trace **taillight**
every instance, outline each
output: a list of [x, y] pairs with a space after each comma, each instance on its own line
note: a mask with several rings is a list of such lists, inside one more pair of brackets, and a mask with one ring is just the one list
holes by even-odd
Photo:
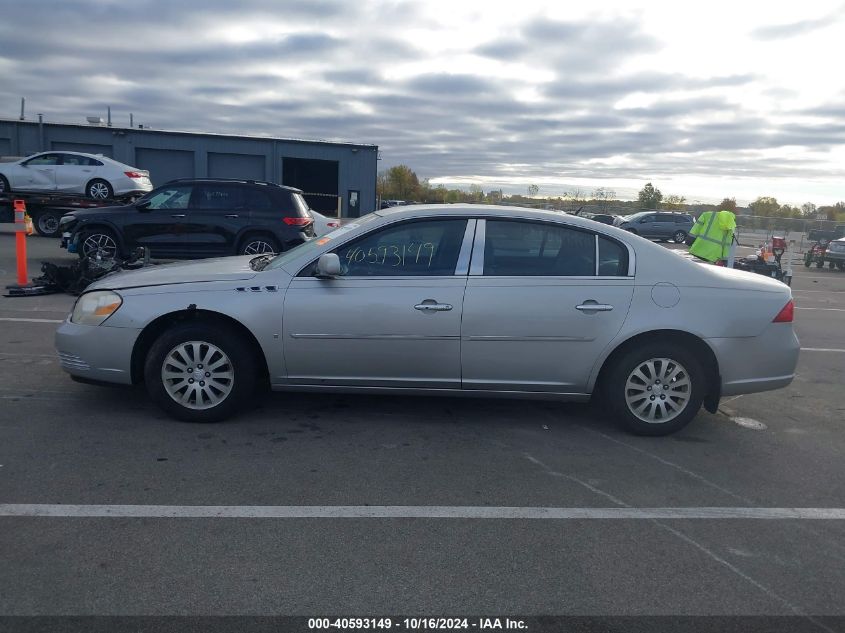
[[127, 171], [123, 173], [128, 177], [132, 179], [138, 179], [143, 178], [147, 176], [147, 175], [148, 174], [135, 171]]
[[791, 299], [782, 309], [773, 320], [773, 323], [789, 323], [793, 322], [794, 318], [794, 303]]
[[283, 220], [285, 224], [295, 226], [307, 226], [311, 225], [314, 221], [310, 218], [298, 217], [285, 217]]

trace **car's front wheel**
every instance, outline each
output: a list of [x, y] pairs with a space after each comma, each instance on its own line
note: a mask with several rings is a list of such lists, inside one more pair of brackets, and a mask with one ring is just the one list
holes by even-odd
[[221, 421], [235, 414], [248, 396], [254, 392], [256, 381], [256, 364], [247, 342], [237, 332], [214, 323], [197, 322], [183, 324], [167, 330], [152, 346], [146, 360], [144, 373], [147, 390], [152, 400], [173, 417], [183, 421], [208, 423]]
[[0, 194], [5, 194], [10, 193], [11, 189], [8, 179], [4, 176], [0, 174]]
[[679, 230], [674, 233], [673, 237], [673, 241], [678, 244], [682, 244], [686, 241], [687, 235], [685, 231]]
[[697, 359], [682, 346], [672, 343], [650, 343], [632, 348], [613, 361], [613, 365], [602, 386], [608, 404], [624, 427], [631, 432], [640, 435], [658, 436], [670, 434], [686, 426], [700, 410], [707, 387], [705, 373]]
[[102, 259], [111, 259], [117, 257], [120, 253], [116, 236], [110, 231], [106, 229], [91, 229], [80, 234], [78, 254], [80, 258], [89, 257], [95, 257], [99, 254]]

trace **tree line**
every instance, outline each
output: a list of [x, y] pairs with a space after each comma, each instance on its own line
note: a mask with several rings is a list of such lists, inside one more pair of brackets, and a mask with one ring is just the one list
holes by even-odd
[[696, 214], [706, 211], [723, 209], [747, 215], [789, 219], [825, 219], [845, 222], [845, 202], [840, 201], [833, 205], [817, 206], [809, 201], [799, 207], [779, 203], [775, 197], [761, 196], [747, 206], [747, 213], [738, 207], [735, 197], [726, 197], [718, 204], [689, 203], [685, 196], [677, 194], [665, 195], [649, 181], [639, 192], [637, 200], [625, 201], [617, 199], [616, 192], [609, 188], [599, 187], [589, 192], [577, 189], [556, 197], [540, 197], [540, 186], [533, 184], [526, 186], [526, 195], [514, 194], [504, 195], [501, 189], [493, 189], [485, 192], [479, 184], [470, 184], [467, 189], [448, 188], [441, 184], [433, 185], [426, 179], [420, 180], [414, 171], [406, 165], [397, 165], [378, 174], [377, 193], [381, 200], [391, 199], [422, 203], [477, 203], [496, 204], [507, 203], [570, 211], [587, 207], [592, 211], [620, 214], [631, 213], [639, 209], [658, 209], [684, 211]]

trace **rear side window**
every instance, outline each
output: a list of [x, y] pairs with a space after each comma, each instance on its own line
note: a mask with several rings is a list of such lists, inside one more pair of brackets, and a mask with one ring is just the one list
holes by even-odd
[[598, 240], [599, 248], [599, 257], [598, 276], [628, 276], [628, 252], [626, 248], [619, 243], [607, 238], [599, 236]]
[[675, 217], [675, 222], [681, 224], [691, 224], [695, 222], [692, 217], [688, 215], [680, 215]]
[[486, 228], [483, 275], [488, 276], [594, 276], [596, 263], [595, 234], [559, 225], [531, 222], [487, 220]]
[[251, 187], [244, 189], [245, 206], [251, 210], [268, 210], [273, 208], [274, 206], [270, 197], [266, 192]]

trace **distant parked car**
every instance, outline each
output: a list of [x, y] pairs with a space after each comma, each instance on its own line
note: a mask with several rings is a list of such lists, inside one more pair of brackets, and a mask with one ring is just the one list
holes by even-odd
[[677, 243], [685, 243], [695, 221], [691, 215], [683, 213], [644, 211], [630, 215], [618, 217], [614, 222], [615, 226], [649, 239], [655, 239], [663, 241], [671, 240]]
[[609, 225], [613, 225], [615, 220], [617, 216], [610, 214], [590, 214], [585, 217], [594, 221]]
[[321, 237], [341, 226], [339, 219], [335, 218], [330, 218], [323, 215], [316, 211], [309, 209], [309, 213], [314, 222], [314, 233], [316, 237]]
[[828, 262], [830, 268], [838, 267], [841, 270], [845, 270], [845, 237], [831, 241], [828, 245], [824, 257], [824, 261]]
[[97, 201], [152, 191], [153, 187], [148, 172], [116, 161], [103, 156], [76, 152], [42, 152], [14, 162], [0, 164], [0, 194], [19, 191], [74, 193], [87, 196]]
[[60, 221], [63, 246], [83, 257], [99, 252], [103, 257], [124, 256], [137, 247], [148, 247], [153, 257], [188, 259], [225, 255], [279, 253], [298, 245], [314, 236], [313, 221], [308, 205], [299, 189], [259, 181], [220, 179], [184, 179], [173, 181], [154, 190], [130, 205], [74, 211], [63, 216]]
[[399, 206], [407, 204], [406, 201], [402, 200], [390, 199], [385, 199], [387, 200], [382, 200], [380, 205], [380, 209], [391, 208], [389, 207]]

